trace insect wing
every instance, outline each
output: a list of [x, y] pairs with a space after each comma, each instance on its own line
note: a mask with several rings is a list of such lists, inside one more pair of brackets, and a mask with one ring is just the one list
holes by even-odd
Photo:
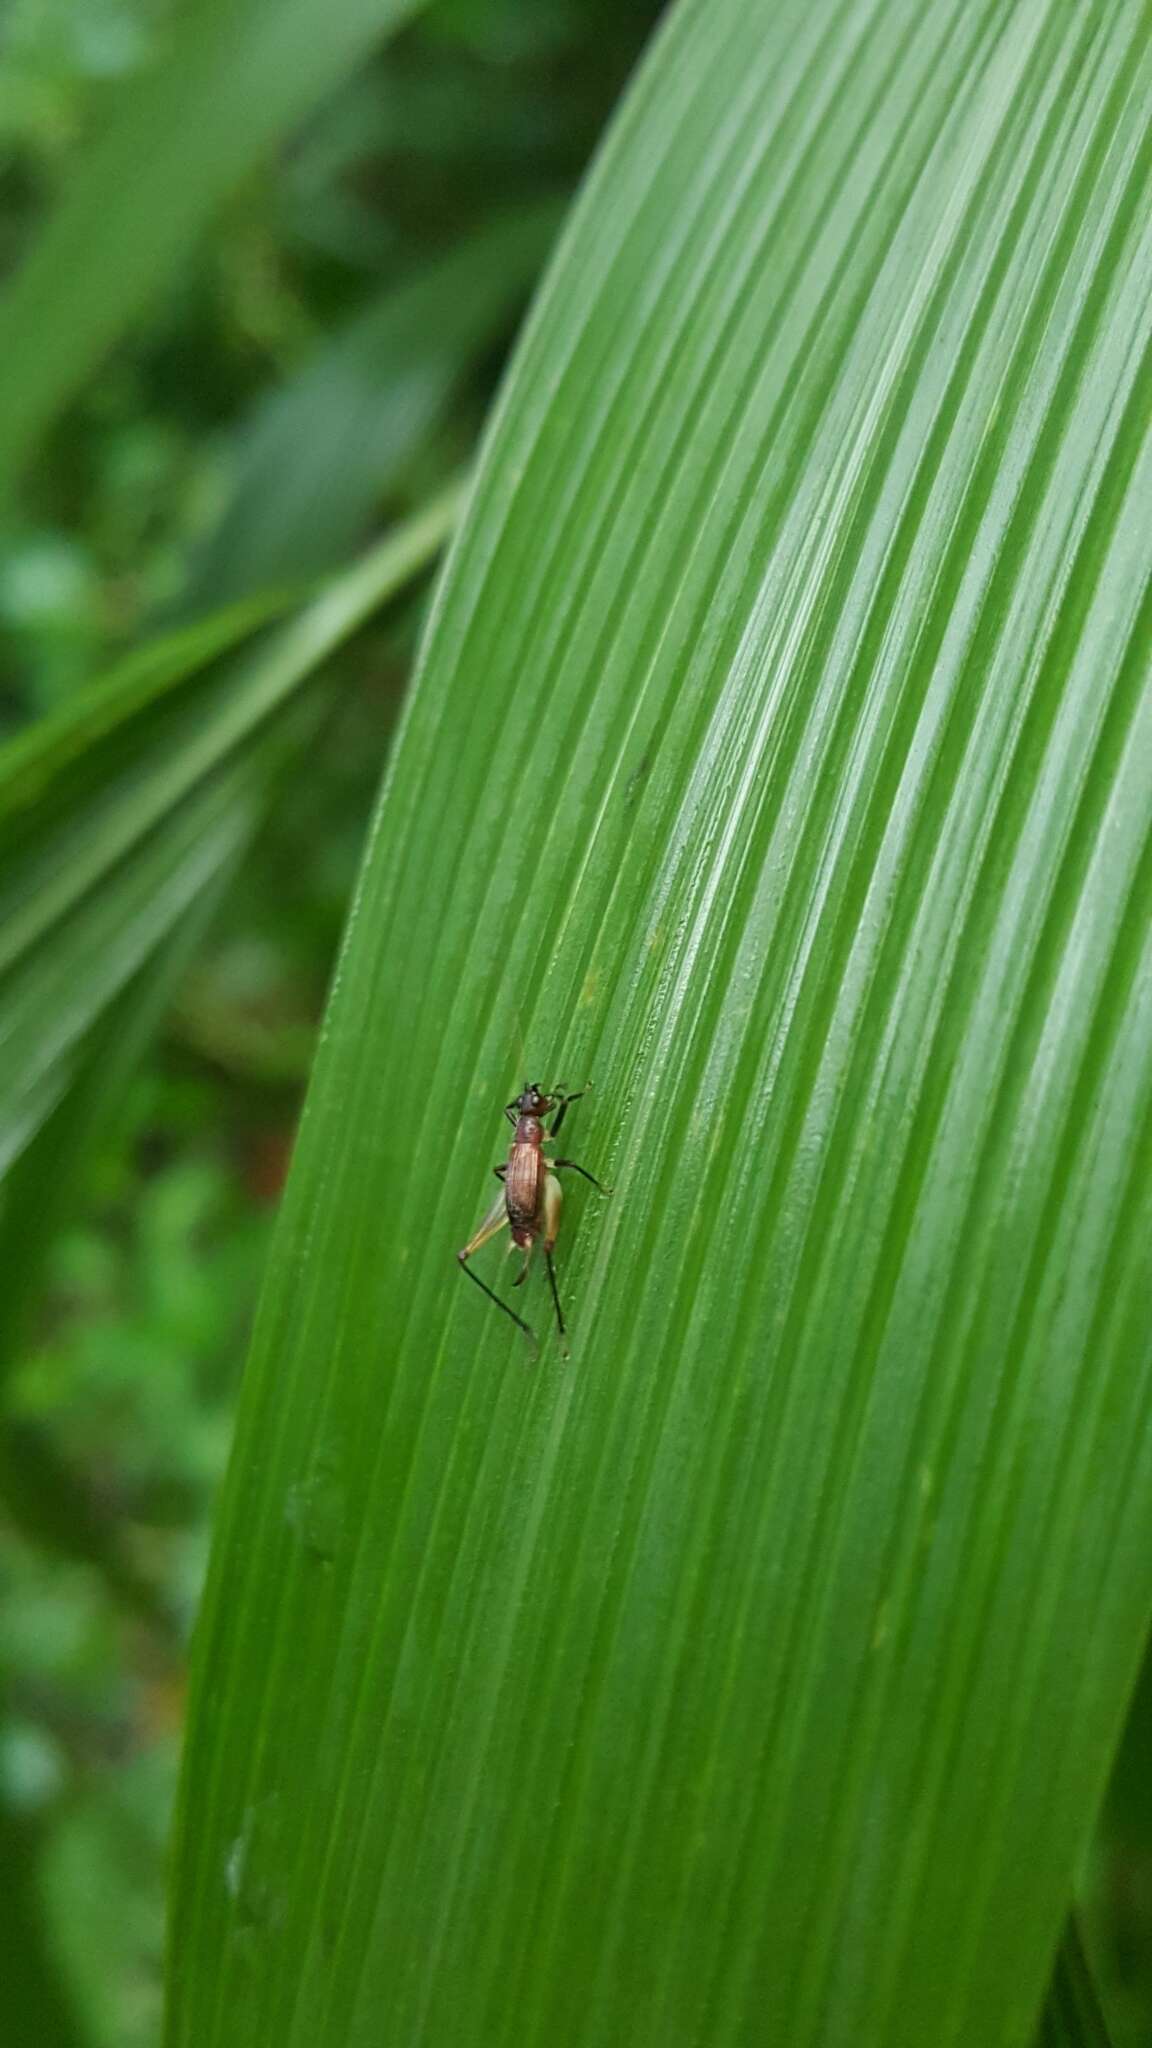
[[563, 1201], [563, 1191], [559, 1178], [553, 1173], [547, 1172], [545, 1176], [543, 1201], [545, 1250], [550, 1252], [555, 1243], [559, 1230]]
[[502, 1228], [508, 1220], [504, 1196], [502, 1192], [459, 1255], [462, 1259], [469, 1257]]

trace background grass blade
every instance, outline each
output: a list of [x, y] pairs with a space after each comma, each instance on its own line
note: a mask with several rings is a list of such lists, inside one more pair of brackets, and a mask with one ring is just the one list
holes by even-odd
[[1146, 1644], [1142, 1667], [1113, 1769], [1099, 1836], [1095, 1842], [1080, 1900], [1080, 1917], [1096, 1982], [1106, 1989], [1108, 2017], [1118, 2044], [1138, 2043], [1148, 2032], [1149, 1984], [1152, 1973], [1152, 1645]]
[[0, 1806], [0, 1864], [5, 1876], [6, 1916], [12, 1947], [6, 1973], [6, 2008], [30, 2029], [31, 2036], [45, 2048], [84, 2048], [85, 2036], [45, 1936], [34, 1833], [28, 1822]]
[[92, 1028], [55, 1107], [5, 1177], [0, 1196], [0, 1268], [6, 1277], [0, 1304], [0, 1496], [11, 1524], [52, 1554], [96, 1567], [119, 1603], [171, 1638], [175, 1621], [135, 1562], [116, 1514], [100, 1498], [100, 1490], [57, 1455], [48, 1432], [8, 1409], [8, 1378], [33, 1338], [46, 1264], [57, 1232], [76, 1204], [89, 1158], [118, 1132], [140, 1064], [179, 981], [201, 942], [235, 873], [234, 865], [224, 865]]
[[251, 619], [251, 608], [176, 636], [171, 646], [134, 661], [86, 699], [0, 753], [0, 1039], [0, 1166], [12, 1163], [58, 1103], [91, 1027], [253, 833], [265, 812], [269, 784], [293, 735], [282, 722], [326, 658], [435, 557], [456, 517], [460, 491], [453, 489], [330, 584], [300, 613], [232, 661], [203, 659]]
[[[248, 1379], [200, 1647], [175, 1903], [172, 2044], [581, 2044], [1027, 2043], [1149, 1625], [1152, 1545], [1148, 1230], [1152, 1222], [1148, 488], [1152, 49], [1143, 7], [714, 5], [679, 9], [617, 122], [533, 318], [444, 587], [370, 851], [292, 1175]], [[538, 1078], [597, 1083], [564, 1139], [617, 1193], [574, 1192], [562, 1250], [574, 1358], [527, 1371], [521, 1345], [451, 1272], [502, 1141], [519, 1016]]]
[[173, 36], [163, 65], [140, 81], [119, 119], [90, 154], [49, 227], [0, 302], [0, 478], [16, 470], [37, 437], [202, 229], [218, 202], [389, 29], [416, 11], [417, 0], [200, 0]]
[[1042, 2024], [1036, 2038], [1036, 2048], [1111, 2048], [1110, 2036], [1104, 2020], [1076, 1920], [1071, 1919], [1062, 1939]]
[[366, 523], [386, 489], [395, 489], [404, 467], [439, 422], [450, 394], [523, 303], [559, 227], [560, 208], [550, 200], [493, 221], [410, 282], [390, 289], [294, 379], [264, 402], [248, 430], [229, 503], [195, 564], [184, 608], [214, 605], [334, 567], [362, 540]]

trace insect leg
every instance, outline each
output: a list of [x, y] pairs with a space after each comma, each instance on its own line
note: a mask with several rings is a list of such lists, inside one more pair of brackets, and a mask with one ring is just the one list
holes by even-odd
[[559, 1181], [549, 1169], [545, 1176], [543, 1194], [544, 1252], [556, 1317], [558, 1336], [562, 1355], [567, 1356], [566, 1331], [554, 1267], [553, 1250], [559, 1231], [563, 1205], [563, 1192]]
[[552, 1170], [565, 1169], [574, 1170], [596, 1187], [602, 1194], [609, 1195], [613, 1192], [611, 1188], [602, 1183], [586, 1169], [573, 1160], [565, 1159], [558, 1159], [551, 1162]]
[[526, 1248], [522, 1266], [513, 1283], [514, 1288], [523, 1284], [527, 1276], [534, 1247], [534, 1240]]
[[534, 1333], [531, 1328], [467, 1263], [473, 1253], [492, 1237], [507, 1223], [506, 1203], [503, 1192], [467, 1244], [458, 1253], [458, 1262], [463, 1272], [523, 1331], [534, 1352], [537, 1347]]
[[503, 1163], [496, 1165], [493, 1169], [493, 1173], [499, 1180], [504, 1181], [506, 1177], [508, 1169], [507, 1163]]
[[555, 1116], [550, 1128], [550, 1136], [554, 1138], [560, 1128], [568, 1108], [570, 1104], [582, 1098], [588, 1091], [587, 1087], [583, 1090], [565, 1095], [558, 1106]]
[[465, 1263], [465, 1253], [458, 1254], [462, 1270], [468, 1278], [475, 1282], [494, 1304], [510, 1317], [527, 1338], [534, 1354], [537, 1350], [536, 1338], [530, 1326], [482, 1280], [472, 1267]]
[[548, 1248], [545, 1253], [545, 1257], [556, 1317], [558, 1334], [562, 1354], [567, 1357], [566, 1329], [557, 1284], [552, 1250]]

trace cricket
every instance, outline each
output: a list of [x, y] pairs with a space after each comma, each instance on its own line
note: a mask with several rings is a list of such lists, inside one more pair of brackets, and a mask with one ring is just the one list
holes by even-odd
[[606, 1196], [612, 1192], [575, 1160], [549, 1157], [544, 1147], [555, 1142], [569, 1107], [589, 1092], [589, 1086], [572, 1094], [555, 1087], [546, 1093], [538, 1085], [525, 1083], [522, 1092], [503, 1111], [515, 1128], [507, 1161], [492, 1169], [503, 1185], [499, 1197], [457, 1256], [461, 1269], [525, 1334], [534, 1356], [539, 1346], [530, 1324], [493, 1290], [468, 1263], [476, 1251], [506, 1226], [510, 1229], [509, 1250], [520, 1249], [525, 1255], [513, 1286], [524, 1284], [536, 1244], [541, 1242], [550, 1284], [561, 1353], [567, 1357], [567, 1333], [557, 1284], [553, 1254], [560, 1225], [563, 1195], [558, 1175], [563, 1170], [575, 1171]]

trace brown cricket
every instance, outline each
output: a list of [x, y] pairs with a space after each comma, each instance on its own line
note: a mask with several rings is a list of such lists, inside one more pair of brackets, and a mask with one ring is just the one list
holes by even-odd
[[[569, 1106], [587, 1092], [587, 1088], [568, 1095], [557, 1087], [546, 1093], [537, 1085], [525, 1083], [522, 1093], [504, 1108], [515, 1128], [507, 1162], [492, 1169], [503, 1184], [501, 1194], [457, 1257], [463, 1271], [523, 1331], [534, 1351], [537, 1343], [533, 1329], [467, 1264], [474, 1253], [507, 1224], [511, 1234], [509, 1249], [518, 1248], [524, 1252], [523, 1264], [513, 1284], [520, 1287], [526, 1277], [536, 1243], [542, 1241], [562, 1352], [567, 1355], [565, 1323], [557, 1286], [553, 1254], [559, 1228], [563, 1196], [558, 1174], [562, 1169], [578, 1172], [604, 1195], [612, 1192], [573, 1159], [551, 1159], [543, 1149], [557, 1137]], [[555, 1112], [550, 1130], [544, 1121]]]

